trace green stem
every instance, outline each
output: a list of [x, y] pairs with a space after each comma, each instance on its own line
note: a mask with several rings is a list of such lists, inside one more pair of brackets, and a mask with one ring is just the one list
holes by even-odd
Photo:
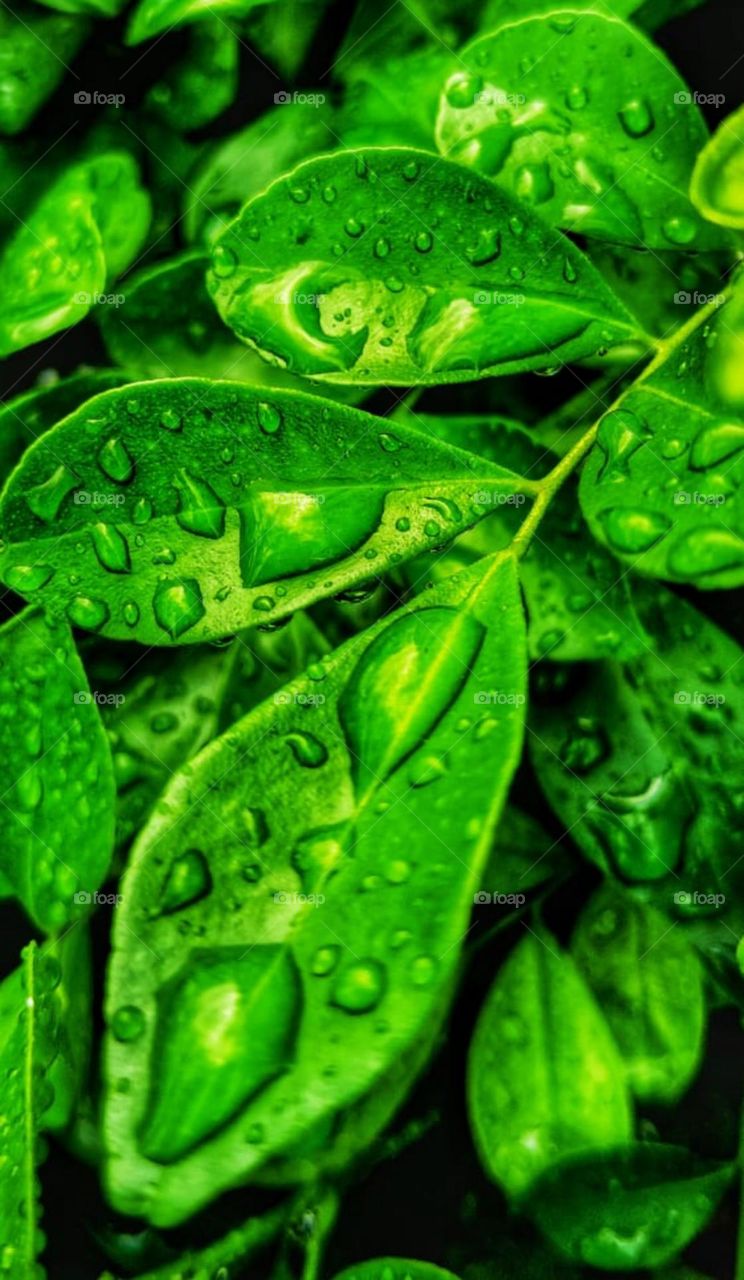
[[510, 550], [517, 558], [521, 558], [527, 550], [532, 539], [555, 494], [566, 479], [594, 444], [599, 424], [595, 423], [576, 443], [539, 484], [539, 493], [530, 511], [512, 542]]

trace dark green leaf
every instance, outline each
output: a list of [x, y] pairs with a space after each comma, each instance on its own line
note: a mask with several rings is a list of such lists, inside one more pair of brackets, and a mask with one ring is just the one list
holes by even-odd
[[46, 620], [41, 611], [27, 610], [0, 628], [0, 697], [5, 710], [0, 722], [0, 750], [4, 763], [4, 795], [1, 814], [0, 867], [35, 924], [52, 933], [77, 914], [103, 882], [112, 852], [114, 785], [110, 755], [99, 714], [67, 625]]
[[232, 103], [238, 88], [239, 39], [227, 23], [218, 18], [199, 21], [189, 31], [189, 45], [185, 55], [168, 66], [164, 77], [149, 90], [146, 101], [153, 113], [168, 127], [181, 132], [199, 129], [211, 123]]
[[221, 20], [246, 16], [258, 4], [268, 4], [271, 0], [140, 0], [130, 17], [125, 39], [127, 44], [135, 45], [184, 24], [207, 19], [215, 15]]
[[569, 954], [564, 953], [551, 935], [530, 933], [518, 943], [495, 979], [480, 1014], [471, 1045], [468, 1068], [468, 1105], [475, 1141], [486, 1172], [512, 1197], [521, 1197], [539, 1175], [567, 1153], [623, 1142], [631, 1138], [631, 1108], [624, 1081], [622, 1064], [609, 1028]]
[[213, 247], [209, 287], [222, 316], [241, 338], [272, 362], [325, 382], [404, 385], [467, 381], [490, 374], [552, 367], [637, 335], [631, 320], [581, 253], [506, 192], [457, 165], [411, 148], [382, 148], [331, 155], [308, 161], [251, 201]]
[[489, 175], [528, 204], [534, 205], [553, 225], [619, 243], [657, 248], [711, 248], [726, 242], [723, 234], [702, 221], [689, 199], [688, 188], [695, 157], [708, 136], [702, 114], [677, 72], [645, 37], [622, 21], [597, 13], [582, 14], [558, 10], [508, 25], [469, 44], [454, 60], [442, 95], [436, 138], [441, 151]]
[[346, 1269], [335, 1277], [335, 1280], [458, 1280], [452, 1273], [427, 1262], [410, 1259], [384, 1257], [364, 1261]]
[[34, 5], [24, 5], [22, 1], [11, 8], [5, 4], [0, 7], [0, 133], [14, 135], [26, 128], [41, 106], [56, 88], [69, 68], [68, 63], [72, 60], [88, 34], [89, 26], [84, 18], [45, 11]]
[[66, 614], [75, 625], [148, 644], [190, 643], [233, 633], [251, 623], [274, 621], [319, 598], [336, 594], [475, 523], [484, 514], [473, 498], [484, 482], [507, 489], [525, 485], [496, 463], [479, 462], [474, 472], [471, 456], [401, 426], [386, 432], [384, 420], [298, 392], [266, 392], [241, 385], [186, 379], [136, 384], [95, 397], [30, 449], [12, 476], [0, 504], [0, 530], [6, 542], [0, 559], [5, 584]]
[[[166, 1225], [180, 1221], [221, 1190], [256, 1177], [275, 1157], [290, 1154], [368, 1094], [443, 1016], [477, 883], [520, 746], [522, 709], [516, 699], [497, 716], [478, 714], [478, 690], [492, 685], [523, 691], [525, 674], [522, 623], [513, 561], [495, 559], [426, 594], [349, 643], [211, 744], [170, 786], [134, 851], [125, 902], [119, 910], [108, 987], [106, 1143], [109, 1151], [108, 1184], [116, 1206]], [[233, 1121], [178, 1162], [154, 1165], [142, 1153], [140, 1127], [147, 1106], [168, 1107], [151, 1053], [156, 1017], [163, 1021], [163, 995], [190, 955], [217, 946], [247, 956], [255, 946], [276, 948], [276, 962], [288, 955], [302, 985], [299, 1015], [286, 1072], [254, 1094]], [[347, 728], [359, 715], [353, 699], [364, 695], [368, 742], [388, 731], [388, 688], [400, 688], [412, 662], [419, 672], [417, 699], [428, 691], [428, 716], [413, 705], [420, 737], [412, 741], [405, 694], [376, 787], [355, 773]], [[261, 1046], [229, 1049], [219, 1029], [243, 1014], [236, 969], [233, 979], [204, 993], [204, 1009], [221, 1000], [222, 1018], [192, 1019], [187, 1053], [216, 1052], [209, 1076], [218, 1096], [221, 1077], [236, 1071], [235, 1054], [241, 1053], [241, 1070], [252, 1079]], [[413, 618], [439, 639], [437, 650], [414, 651], [410, 629]], [[325, 1137], [312, 1162], [343, 1165], [344, 1149]], [[181, 910], [174, 908], [170, 890], [177, 883], [185, 884]], [[478, 635], [463, 670], [463, 635]], [[186, 1121], [183, 1104], [169, 1116], [180, 1132]], [[408, 642], [393, 659], [393, 641], [402, 628]], [[122, 1075], [131, 1081], [125, 1094], [115, 1087]]]
[[608, 1021], [621, 1052], [631, 1090], [642, 1102], [673, 1103], [685, 1092], [700, 1065], [705, 1031], [705, 1010], [702, 967], [681, 926], [652, 907], [607, 885], [594, 896], [582, 913], [572, 941], [572, 953], [579, 968], [594, 993]]
[[661, 1265], [673, 1259], [707, 1224], [734, 1172], [734, 1167], [703, 1160], [681, 1148], [652, 1143], [638, 1143], [615, 1152], [560, 1162], [535, 1185], [526, 1208], [559, 1252], [576, 1261], [606, 1270], [625, 1272]]
[[127, 377], [118, 371], [101, 369], [85, 370], [53, 382], [38, 386], [11, 399], [0, 407], [0, 480], [4, 483], [25, 449], [35, 442], [41, 435], [95, 394], [123, 384]]

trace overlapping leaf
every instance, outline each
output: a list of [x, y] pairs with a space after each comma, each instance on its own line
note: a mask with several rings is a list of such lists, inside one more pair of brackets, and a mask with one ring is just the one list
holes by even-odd
[[309, 160], [248, 203], [234, 223], [213, 245], [209, 289], [222, 316], [240, 337], [271, 362], [316, 379], [330, 382], [397, 385], [466, 381], [492, 374], [551, 367], [635, 337], [637, 328], [585, 258], [568, 240], [556, 236], [522, 204], [487, 180], [451, 162], [407, 148], [372, 148]]
[[[522, 716], [519, 701], [483, 713], [478, 690], [498, 685], [522, 692], [525, 676], [522, 625], [514, 563], [497, 558], [418, 599], [346, 645], [286, 689], [283, 705], [266, 702], [209, 747], [172, 783], [134, 850], [124, 905], [119, 911], [108, 988], [106, 1141], [109, 1153], [108, 1184], [117, 1206], [160, 1223], [176, 1223], [221, 1190], [257, 1175], [268, 1162], [327, 1132], [333, 1117], [363, 1097], [441, 1014], [496, 819], [519, 752]], [[270, 1045], [250, 1033], [269, 985], [283, 1011]], [[176, 1080], [163, 1068], [165, 1045], [179, 1080], [177, 1111], [169, 1103]], [[219, 1117], [204, 1104], [207, 1089], [223, 1098]], [[290, 798], [312, 786], [312, 811]], [[326, 1154], [338, 1163], [343, 1153], [335, 1143]], [[126, 1094], [114, 1086], [124, 1076], [130, 1081]]]
[[493, 462], [474, 463], [470, 455], [403, 427], [388, 431], [382, 419], [297, 392], [264, 392], [243, 385], [186, 379], [138, 383], [94, 397], [26, 452], [0, 500], [0, 530], [5, 541], [0, 570], [7, 586], [66, 615], [75, 626], [149, 644], [194, 643], [281, 618], [316, 599], [335, 595], [475, 523], [485, 512], [473, 498], [484, 481], [507, 490], [522, 482]]

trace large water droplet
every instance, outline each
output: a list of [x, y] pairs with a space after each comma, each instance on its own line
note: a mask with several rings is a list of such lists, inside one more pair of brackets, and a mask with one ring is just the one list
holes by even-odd
[[103, 568], [110, 572], [119, 573], [129, 573], [131, 569], [131, 562], [129, 548], [125, 538], [115, 526], [101, 522], [91, 526], [90, 532], [96, 557]]
[[648, 550], [658, 542], [671, 527], [671, 520], [657, 513], [646, 511], [640, 508], [616, 507], [599, 513], [599, 518], [604, 527], [606, 538], [612, 549], [623, 555], [638, 555]]
[[174, 640], [178, 638], [203, 618], [206, 613], [199, 584], [195, 579], [176, 579], [159, 582], [153, 597], [153, 611], [156, 622]]
[[115, 437], [108, 440], [100, 449], [98, 455], [98, 463], [102, 471], [108, 478], [117, 483], [127, 483], [132, 479], [135, 469], [135, 464], [125, 445], [120, 438]]
[[65, 465], [60, 465], [46, 481], [27, 490], [25, 496], [27, 504], [33, 513], [46, 523], [52, 523], [56, 517], [64, 499], [69, 493], [79, 485], [79, 481]]
[[226, 513], [224, 504], [209, 484], [201, 478], [183, 467], [177, 474], [175, 481], [179, 496], [179, 509], [176, 516], [177, 522], [183, 529], [196, 535], [212, 539], [220, 538], [224, 534]]
[[172, 861], [161, 895], [161, 906], [163, 914], [169, 914], [190, 905], [206, 896], [212, 888], [212, 879], [204, 853], [197, 849], [190, 849]]
[[333, 984], [330, 1002], [350, 1014], [362, 1014], [370, 1011], [378, 1006], [384, 993], [386, 981], [386, 972], [384, 966], [376, 960], [362, 960], [346, 964], [338, 973]]

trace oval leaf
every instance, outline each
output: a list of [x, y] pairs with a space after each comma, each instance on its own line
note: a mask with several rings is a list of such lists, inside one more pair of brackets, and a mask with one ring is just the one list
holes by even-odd
[[661, 912], [607, 885], [594, 896], [582, 913], [572, 940], [572, 953], [579, 968], [594, 993], [608, 1021], [623, 1058], [631, 1091], [642, 1101], [653, 1103], [673, 1103], [683, 1094], [696, 1073], [702, 1055], [705, 1026], [705, 1006], [702, 965], [681, 930]]
[[251, 201], [213, 247], [209, 287], [222, 317], [239, 336], [273, 363], [319, 380], [346, 383], [405, 385], [468, 381], [492, 374], [544, 368], [594, 353], [603, 346], [637, 336], [633, 322], [582, 254], [499, 188], [459, 166], [412, 149], [382, 148], [331, 155], [308, 161]]
[[[138, 384], [95, 397], [28, 451], [6, 487], [0, 505], [0, 531], [6, 542], [0, 564], [5, 584], [65, 614], [75, 625], [148, 644], [189, 643], [233, 633], [251, 623], [274, 621], [315, 599], [336, 594], [468, 526], [484, 515], [472, 498], [482, 485], [471, 456], [406, 427], [386, 432], [384, 420], [304, 394], [185, 379]], [[521, 482], [494, 463], [481, 464], [492, 485], [510, 487]]]
[[[108, 982], [105, 1127], [110, 1191], [117, 1206], [163, 1225], [178, 1223], [219, 1192], [276, 1169], [277, 1159], [310, 1146], [315, 1169], [328, 1159], [338, 1165], [357, 1149], [350, 1132], [347, 1153], [332, 1122], [362, 1100], [429, 1036], [445, 1011], [473, 898], [520, 746], [522, 711], [518, 698], [496, 716], [477, 712], [477, 690], [497, 682], [524, 695], [525, 643], [513, 561], [495, 559], [431, 592], [351, 641], [235, 725], [174, 778], [135, 849], [117, 922]], [[282, 1075], [265, 1083], [224, 1128], [166, 1167], [147, 1159], [139, 1135], [144, 1116], [160, 1089], [164, 1045], [154, 1048], [162, 992], [195, 956], [193, 948], [236, 948], [238, 956], [272, 948], [293, 959], [302, 981], [299, 1018], [290, 1061]], [[428, 667], [407, 649], [384, 672], [401, 690], [400, 723], [389, 721], [387, 705], [364, 701], [373, 732], [390, 734], [388, 776], [359, 796], [355, 791], [352, 749], [338, 711], [374, 689], [380, 642], [420, 613], [441, 615], [433, 625], [439, 642]], [[181, 1052], [204, 1064], [204, 1078], [192, 1100], [160, 1098], [159, 1153], [198, 1128], [190, 1113], [223, 1069], [207, 1063], [220, 1025], [211, 1017], [191, 1022], [191, 1040], [177, 1036]], [[432, 714], [418, 722], [419, 740], [413, 744], [406, 720], [407, 692], [400, 679], [414, 662], [429, 689]], [[465, 616], [484, 633], [463, 686], [458, 636]], [[246, 1034], [239, 1061], [245, 1080], [254, 1080], [264, 1058], [262, 1043]], [[239, 1017], [240, 1001], [210, 988], [199, 1007], [211, 1009], [223, 999], [227, 1018]], [[452, 651], [455, 682], [436, 656]], [[181, 886], [183, 906], [173, 907], [175, 886]], [[123, 1076], [131, 1081], [126, 1093], [115, 1087]]]
[[708, 137], [703, 117], [677, 72], [645, 37], [622, 21], [597, 13], [581, 14], [559, 10], [508, 24], [476, 40], [459, 53], [442, 93], [437, 129], [439, 149], [486, 174], [533, 207], [555, 226], [620, 243], [661, 249], [714, 247], [722, 243], [722, 234], [702, 221], [689, 199], [688, 188], [696, 154]]
[[112, 852], [114, 785], [110, 754], [97, 708], [67, 625], [46, 619], [40, 611], [27, 610], [0, 628], [0, 693], [7, 712], [0, 722], [0, 747], [5, 769], [5, 793], [1, 817], [0, 867], [29, 915], [39, 927], [53, 933], [81, 910], [104, 880]]
[[699, 313], [663, 347], [662, 353], [600, 421], [598, 437], [581, 476], [580, 501], [594, 536], [637, 572], [707, 589], [736, 586], [744, 581], [744, 398], [739, 398], [744, 292], [718, 308], [713, 306]]
[[631, 1137], [631, 1112], [619, 1055], [607, 1023], [572, 960], [550, 935], [530, 933], [516, 946], [495, 979], [481, 1011], [471, 1045], [468, 1067], [468, 1106], [475, 1140], [485, 1171], [512, 1197], [522, 1196], [538, 1175], [566, 1153], [622, 1142]]

